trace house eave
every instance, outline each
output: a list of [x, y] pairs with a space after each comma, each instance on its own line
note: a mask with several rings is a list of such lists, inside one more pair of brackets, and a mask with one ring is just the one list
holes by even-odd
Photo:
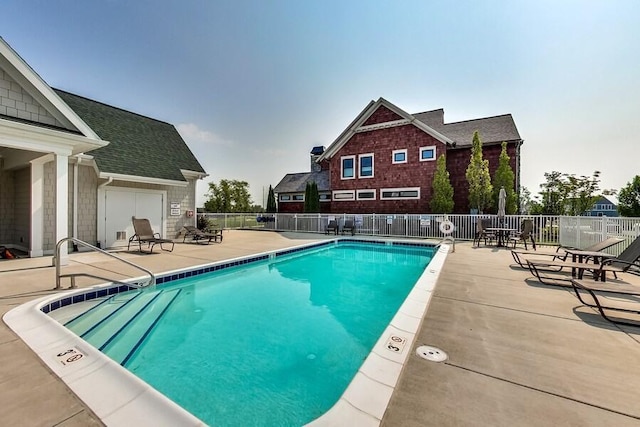
[[180, 170], [185, 179], [202, 179], [209, 176], [210, 175], [204, 172], [203, 172], [188, 170], [184, 170], [182, 169]]
[[99, 178], [114, 181], [120, 181], [149, 184], [170, 186], [185, 187], [188, 185], [188, 181], [180, 181], [157, 178], [113, 173], [105, 172], [100, 172], [98, 175]]
[[53, 116], [60, 122], [64, 124], [67, 128], [77, 130], [88, 138], [93, 139], [100, 139], [98, 135], [63, 101], [37, 73], [0, 37], [0, 67], [14, 80], [19, 84], [41, 105]]
[[106, 146], [110, 143], [98, 138], [94, 139], [85, 136], [61, 131], [0, 118], [0, 146], [24, 150], [65, 155], [73, 155], [82, 153]]

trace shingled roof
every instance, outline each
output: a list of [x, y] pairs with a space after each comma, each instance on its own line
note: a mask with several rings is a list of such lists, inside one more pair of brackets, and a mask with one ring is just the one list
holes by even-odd
[[178, 181], [187, 181], [180, 170], [186, 170], [205, 174], [204, 170], [173, 125], [95, 101], [60, 90], [53, 89], [63, 100], [100, 138], [110, 142], [107, 146], [89, 152], [94, 158], [100, 172]]
[[440, 109], [419, 113], [412, 115], [425, 124], [453, 140], [458, 148], [472, 145], [474, 131], [478, 131], [483, 144], [489, 144], [516, 141], [522, 141], [511, 114], [502, 115], [490, 117], [450, 123], [444, 124], [444, 110]]
[[299, 173], [294, 173], [288, 174], [278, 183], [274, 189], [274, 193], [281, 193], [304, 192], [306, 188], [306, 184], [315, 181], [318, 187], [318, 191], [330, 191], [330, 180], [329, 171], [323, 169], [323, 171]]

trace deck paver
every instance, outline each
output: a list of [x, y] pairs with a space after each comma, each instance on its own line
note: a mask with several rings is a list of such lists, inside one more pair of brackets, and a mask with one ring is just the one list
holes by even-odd
[[[476, 249], [468, 242], [459, 243], [447, 259], [430, 304], [410, 354], [382, 422], [383, 426], [504, 425], [534, 426], [543, 425], [591, 426], [602, 425], [640, 425], [640, 408], [637, 404], [640, 387], [640, 328], [618, 328], [605, 321], [591, 309], [583, 307], [567, 289], [537, 285], [528, 272], [515, 267], [508, 250], [482, 246]], [[5, 324], [0, 323], [0, 399], [4, 425], [71, 426], [101, 425], [100, 420], [73, 394]], [[155, 251], [151, 256], [124, 251], [120, 255], [157, 273], [296, 245], [332, 237], [323, 235], [232, 230], [225, 231], [223, 243], [206, 245], [177, 243], [173, 253]], [[48, 257], [0, 262], [0, 315], [27, 301], [54, 292], [55, 273]], [[65, 271], [100, 271], [114, 278], [136, 273], [98, 253], [70, 254], [70, 262]], [[435, 345], [448, 353], [450, 359], [443, 363], [428, 362], [415, 355], [415, 347], [422, 344]], [[83, 287], [100, 281], [93, 279], [82, 279], [77, 282]]]

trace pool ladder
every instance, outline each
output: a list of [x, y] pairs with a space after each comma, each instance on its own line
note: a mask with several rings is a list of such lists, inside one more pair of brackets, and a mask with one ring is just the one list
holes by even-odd
[[[73, 237], [68, 237], [60, 240], [56, 245], [55, 255], [53, 260], [56, 268], [56, 290], [62, 289], [61, 282], [61, 278], [65, 277], [69, 277], [71, 282], [70, 289], [78, 288], [74, 279], [79, 276], [90, 277], [98, 279], [105, 280], [115, 283], [135, 288], [140, 288], [155, 285], [156, 281], [154, 274], [149, 270], [88, 243]], [[75, 273], [61, 274], [61, 270], [60, 253], [62, 245], [67, 242], [72, 242], [91, 249], [116, 259], [128, 265], [138, 269], [149, 275], [149, 279], [136, 282], [125, 282], [104, 277], [88, 273]]]

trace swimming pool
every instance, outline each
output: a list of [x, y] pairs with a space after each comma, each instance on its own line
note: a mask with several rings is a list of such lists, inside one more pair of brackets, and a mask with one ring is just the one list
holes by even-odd
[[[325, 412], [339, 399], [331, 413], [317, 421], [333, 416], [346, 401], [355, 408], [362, 394], [353, 380], [346, 393], [342, 392], [353, 376], [365, 376], [370, 380], [382, 375], [377, 381], [391, 390], [396, 381], [379, 367], [380, 362], [394, 362], [393, 371], [398, 374], [424, 311], [437, 273], [433, 262], [427, 270], [424, 249], [407, 245], [368, 244], [354, 253], [353, 248], [364, 244], [346, 240], [338, 244], [325, 244], [305, 255], [300, 247], [183, 272], [174, 272], [161, 277], [162, 286], [144, 291], [148, 294], [159, 291], [177, 294], [166, 298], [166, 309], [157, 319], [157, 325], [164, 324], [172, 334], [154, 333], [124, 363], [126, 367], [205, 421], [212, 424], [301, 425]], [[101, 287], [41, 303], [37, 306], [44, 311], [51, 311], [62, 305], [82, 304], [80, 294], [87, 300], [100, 300], [114, 292]], [[216, 373], [214, 380], [180, 381], [184, 396], [172, 395], [176, 379], [184, 378], [184, 370], [195, 365], [203, 366], [206, 374]], [[384, 273], [383, 264], [395, 263], [405, 270], [416, 259], [420, 267], [409, 276], [406, 285], [398, 287], [399, 273]], [[329, 286], [337, 280], [329, 275], [334, 271], [351, 281], [335, 288]], [[349, 309], [355, 305], [385, 310], [353, 314]], [[400, 352], [389, 350], [389, 341], [394, 337], [403, 347]], [[80, 343], [74, 347], [80, 356], [94, 354]], [[376, 286], [365, 284], [366, 272], [379, 279]], [[204, 283], [208, 269], [216, 271], [213, 284]], [[122, 302], [130, 293], [118, 287], [118, 297]], [[213, 394], [213, 399], [205, 398], [200, 383]], [[338, 378], [343, 385], [327, 384], [325, 380]], [[380, 409], [374, 409], [372, 421], [381, 417]], [[336, 360], [347, 361], [345, 367], [337, 367]], [[215, 300], [211, 308], [203, 304], [205, 300]], [[209, 355], [204, 359], [191, 357], [199, 353]], [[158, 376], [159, 371], [171, 372], [169, 376]], [[265, 418], [265, 404], [268, 408], [270, 418]], [[187, 342], [190, 335], [197, 338], [194, 342]], [[241, 365], [239, 372], [229, 369]], [[334, 258], [327, 257], [330, 252], [337, 254]], [[191, 278], [195, 272], [205, 273]], [[237, 380], [244, 375], [246, 382]], [[306, 258], [300, 265], [301, 255]]]

